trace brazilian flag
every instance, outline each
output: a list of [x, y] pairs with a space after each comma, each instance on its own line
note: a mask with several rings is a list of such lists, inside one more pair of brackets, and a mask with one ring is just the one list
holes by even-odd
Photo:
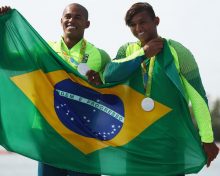
[[154, 71], [158, 74], [153, 78], [151, 95], [155, 102], [154, 110], [148, 112], [141, 109], [141, 102], [144, 98], [144, 92], [143, 80], [139, 78], [141, 73], [138, 65], [136, 70], [123, 82], [107, 84], [99, 87], [95, 87], [91, 85], [57, 55], [30, 25], [15, 9], [0, 17], [0, 144], [8, 150], [51, 165], [57, 167], [87, 173], [134, 176], [138, 175], [151, 176], [172, 176], [180, 174], [198, 172], [204, 165], [206, 161], [198, 134], [193, 125], [179, 77], [174, 65], [172, 56], [166, 43], [163, 52], [156, 57]]

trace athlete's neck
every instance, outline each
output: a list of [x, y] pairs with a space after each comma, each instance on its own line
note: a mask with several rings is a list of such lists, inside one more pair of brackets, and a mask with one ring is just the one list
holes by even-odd
[[158, 34], [155, 34], [155, 35], [151, 37], [146, 40], [140, 41], [141, 42], [141, 46], [143, 46], [149, 42], [150, 41], [159, 37]]
[[65, 43], [68, 48], [69, 49], [70, 49], [79, 42], [82, 38], [83, 37], [77, 38], [72, 38], [65, 36], [64, 35], [63, 39]]

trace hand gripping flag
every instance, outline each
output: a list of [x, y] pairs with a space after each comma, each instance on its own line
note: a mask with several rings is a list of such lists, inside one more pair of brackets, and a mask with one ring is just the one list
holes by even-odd
[[[172, 57], [166, 49], [156, 59], [154, 71], [156, 73], [152, 83], [152, 95], [155, 101], [155, 108], [149, 112], [142, 110], [141, 102], [144, 97], [144, 90], [143, 83], [140, 77], [141, 72], [139, 66], [127, 80], [119, 84], [109, 84], [98, 87], [93, 87], [82, 77], [58, 56], [20, 14], [14, 9], [0, 18], [0, 144], [8, 150], [57, 167], [88, 173], [92, 173], [112, 175], [131, 175], [168, 176], [183, 173], [190, 173], [197, 172], [203, 167], [205, 160], [200, 140], [192, 124], [186, 102], [181, 92], [176, 71], [172, 72], [173, 83], [165, 70], [175, 70], [173, 66]], [[171, 58], [166, 64], [163, 57]]]

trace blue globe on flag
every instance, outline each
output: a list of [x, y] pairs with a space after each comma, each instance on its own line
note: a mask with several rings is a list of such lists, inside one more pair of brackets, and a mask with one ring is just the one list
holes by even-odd
[[69, 79], [56, 83], [54, 93], [54, 107], [57, 114], [61, 122], [69, 129], [74, 132], [83, 136], [92, 138], [96, 138], [100, 140], [110, 140], [116, 136], [120, 131], [123, 125], [124, 121], [124, 106], [122, 100], [118, 96], [110, 94], [102, 94], [72, 81]]

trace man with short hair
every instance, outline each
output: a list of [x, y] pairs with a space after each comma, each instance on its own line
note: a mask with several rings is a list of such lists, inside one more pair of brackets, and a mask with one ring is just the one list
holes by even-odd
[[[174, 59], [173, 60], [175, 66], [171, 68], [174, 72], [169, 68], [170, 73], [178, 72], [177, 78], [181, 80], [183, 89], [186, 96], [185, 99], [189, 98], [191, 102], [197, 124], [198, 124], [199, 132], [204, 151], [207, 157], [207, 167], [209, 167], [210, 163], [215, 159], [218, 154], [219, 150], [214, 141], [210, 113], [208, 107], [208, 102], [199, 73], [198, 67], [193, 56], [189, 50], [179, 43], [173, 40], [162, 39], [158, 34], [157, 30], [160, 20], [156, 15], [151, 5], [145, 2], [134, 3], [127, 12], [125, 17], [125, 21], [132, 33], [138, 40], [137, 42], [127, 43], [125, 45], [121, 46], [117, 53], [116, 59], [107, 65], [104, 74], [104, 78], [106, 83], [125, 81], [137, 69], [143, 70], [138, 72], [143, 74], [134, 74], [140, 76], [139, 80], [143, 80], [143, 88], [146, 93], [146, 97], [152, 100], [152, 87], [160, 85], [160, 92], [157, 92], [157, 95], [166, 96], [170, 90], [166, 88], [166, 85], [157, 83], [155, 79], [161, 80], [162, 79], [169, 79], [169, 84], [173, 82], [172, 79], [173, 75], [167, 78], [168, 73], [162, 73], [155, 57], [157, 55], [164, 51], [164, 44], [166, 43], [172, 54]], [[133, 54], [142, 48], [145, 48], [145, 60], [140, 65], [140, 62], [128, 61], [124, 61], [123, 59]], [[150, 101], [149, 104], [142, 104], [143, 109], [148, 107], [154, 101]], [[174, 98], [173, 102], [177, 104], [176, 99]], [[164, 62], [169, 58], [163, 58]], [[176, 114], [179, 119], [181, 115]], [[136, 60], [141, 60], [139, 56]], [[176, 88], [172, 84], [170, 87]], [[156, 92], [154, 92], [153, 96], [156, 96]], [[157, 66], [155, 69], [155, 62]], [[123, 68], [123, 62], [125, 66]], [[178, 174], [184, 174], [183, 172]]]
[[[61, 20], [61, 24], [63, 29], [63, 35], [60, 40], [61, 41], [55, 42], [49, 42], [49, 45], [69, 64], [76, 70], [82, 63], [86, 63], [86, 68], [83, 68], [87, 70], [87, 74], [88, 80], [92, 83], [97, 85], [102, 84], [100, 77], [101, 73], [106, 65], [110, 60], [110, 58], [106, 52], [102, 50], [97, 48], [93, 45], [84, 39], [84, 34], [85, 30], [90, 26], [90, 22], [88, 19], [88, 13], [87, 9], [83, 6], [76, 3], [74, 3], [67, 5], [63, 12]], [[98, 174], [89, 174], [70, 171], [63, 169], [56, 168], [42, 163], [40, 163], [39, 166], [38, 176], [67, 176], [65, 175], [74, 176], [98, 176]]]

